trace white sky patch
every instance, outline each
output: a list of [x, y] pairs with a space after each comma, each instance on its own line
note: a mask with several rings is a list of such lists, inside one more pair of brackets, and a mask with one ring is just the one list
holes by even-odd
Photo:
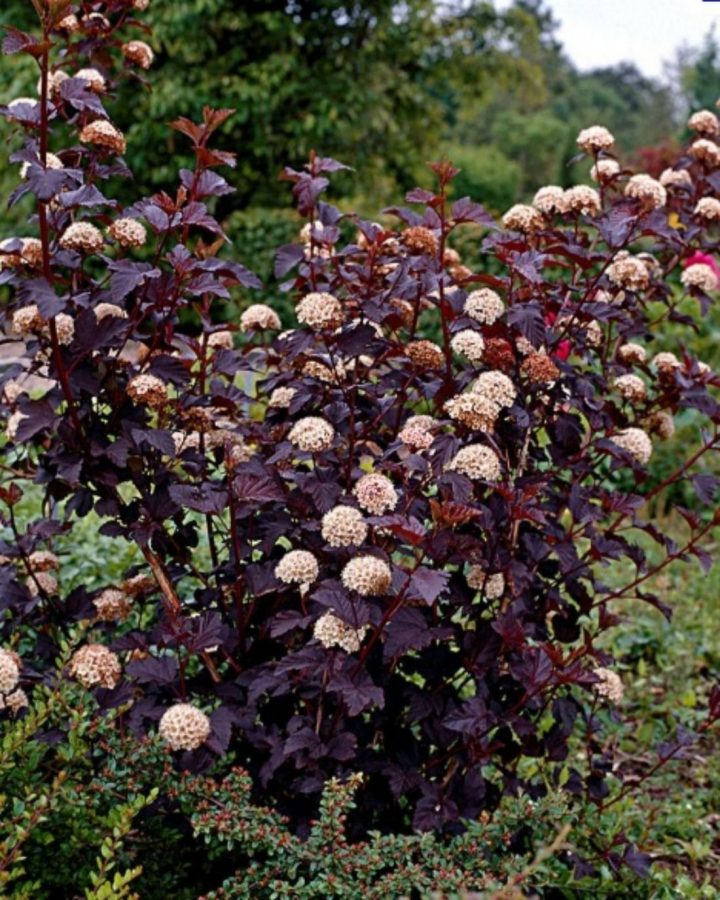
[[[546, 4], [560, 23], [557, 34], [570, 58], [580, 70], [594, 69], [624, 61], [634, 62], [643, 74], [655, 77], [662, 76], [663, 63], [674, 58], [675, 50], [682, 44], [699, 45], [714, 23], [720, 39], [720, 2], [704, 2], [700, 0], [547, 0]], [[511, 0], [498, 0], [498, 6], [503, 9], [511, 5]]]

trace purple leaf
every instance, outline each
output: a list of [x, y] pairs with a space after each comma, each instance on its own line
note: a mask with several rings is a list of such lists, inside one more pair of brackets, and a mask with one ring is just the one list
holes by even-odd
[[350, 170], [352, 168], [330, 157], [317, 157], [314, 162], [314, 170], [317, 172], [330, 172], [330, 173], [342, 170]]
[[126, 672], [141, 683], [165, 685], [171, 685], [175, 683], [178, 673], [178, 664], [176, 658], [170, 655], [130, 661], [127, 665]]
[[415, 591], [428, 605], [432, 604], [446, 590], [449, 577], [449, 573], [441, 570], [435, 570], [421, 565], [411, 576], [411, 585]]
[[127, 259], [122, 259], [117, 261], [108, 261], [108, 268], [112, 273], [110, 281], [110, 288], [112, 300], [117, 303], [123, 300], [138, 287], [144, 284], [147, 279], [160, 277], [160, 271], [147, 263], [137, 262]]
[[491, 721], [485, 702], [479, 697], [473, 697], [465, 702], [460, 709], [453, 713], [443, 720], [443, 725], [450, 730], [472, 737], [478, 736], [489, 728]]
[[61, 83], [60, 88], [60, 96], [72, 106], [80, 112], [89, 111], [102, 118], [108, 118], [104, 108], [97, 95], [90, 89], [88, 84], [85, 80], [76, 78], [68, 78]]
[[487, 210], [481, 205], [473, 201], [468, 197], [464, 197], [455, 202], [452, 207], [452, 217], [456, 223], [470, 222], [482, 225], [489, 228], [497, 228], [496, 222]]
[[181, 180], [184, 186], [189, 190], [194, 187], [194, 194], [197, 199], [213, 196], [222, 196], [234, 193], [234, 190], [222, 176], [211, 170], [206, 170], [202, 172], [197, 180], [195, 180], [195, 173], [183, 168], [180, 172]]
[[302, 245], [298, 244], [287, 244], [280, 248], [275, 255], [274, 274], [276, 278], [282, 278], [304, 258], [304, 249]]
[[37, 40], [33, 35], [23, 32], [12, 26], [4, 26], [6, 34], [2, 42], [2, 50], [5, 55], [13, 55], [18, 53], [27, 51], [28, 49], [37, 45]]

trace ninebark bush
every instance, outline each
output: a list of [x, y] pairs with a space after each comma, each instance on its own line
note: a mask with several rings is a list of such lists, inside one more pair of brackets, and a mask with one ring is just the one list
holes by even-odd
[[[1, 491], [8, 537], [2, 544], [3, 705], [49, 672], [68, 624], [85, 619], [93, 630], [66, 670], [108, 709], [130, 704], [116, 721], [139, 736], [157, 729], [181, 766], [198, 772], [230, 752], [280, 811], [305, 824], [329, 778], [362, 773], [357, 828], [457, 830], [510, 792], [541, 796], [552, 786], [603, 803], [613, 755], [602, 739], [600, 704], [621, 702], [622, 683], [596, 638], [618, 624], [616, 601], [633, 597], [669, 612], [646, 584], [676, 559], [711, 564], [701, 541], [714, 525], [717, 480], [704, 463], [718, 448], [718, 376], [687, 350], [653, 354], [653, 340], [666, 321], [689, 321], [678, 305], [690, 293], [706, 311], [719, 284], [713, 260], [720, 207], [718, 121], [710, 111], [690, 121], [699, 136], [661, 181], [624, 171], [612, 156], [613, 136], [597, 125], [578, 136], [599, 187], [541, 189], [532, 206], [514, 206], [498, 224], [470, 198], [449, 199], [456, 170], [446, 161], [431, 165], [435, 187], [415, 190], [379, 224], [344, 215], [320, 198], [342, 163], [318, 155], [284, 173], [305, 223], [299, 240], [276, 253], [276, 274], [295, 305], [296, 322], [284, 322], [252, 293], [263, 285], [226, 253], [223, 230], [212, 214], [213, 199], [233, 190], [219, 169], [234, 167], [234, 154], [214, 147], [229, 110], [206, 110], [202, 122], [175, 121], [196, 157], [173, 193], [158, 193], [122, 210], [107, 194], [107, 182], [130, 175], [122, 159], [126, 141], [105, 108], [116, 81], [151, 65], [150, 46], [126, 36], [145, 0], [76, 4], [35, 0], [43, 33], [7, 32], [3, 50], [35, 57], [40, 71], [39, 98], [18, 98], [0, 109], [23, 140], [12, 156], [23, 178], [11, 201], [35, 197], [34, 237], [12, 237], [0, 247], [0, 282], [12, 290], [3, 326], [25, 349], [1, 377], [7, 436]], [[66, 591], [52, 541], [92, 512], [103, 534], [136, 543], [146, 564], [100, 592]], [[648, 503], [682, 479], [692, 479], [699, 506], [686, 512], [687, 537], [677, 544], [643, 515]], [[672, 439], [673, 415], [693, 408], [706, 422], [694, 446], [678, 446], [678, 467], [659, 480], [650, 467], [654, 441]], [[466, 226], [481, 227], [488, 274], [466, 270], [452, 247], [453, 234]], [[15, 514], [25, 480], [43, 487], [43, 516], [25, 523]], [[236, 288], [252, 301], [235, 324], [218, 326], [218, 310]], [[569, 758], [569, 741], [577, 729], [586, 734], [587, 759]], [[690, 740], [683, 732], [670, 756]]]

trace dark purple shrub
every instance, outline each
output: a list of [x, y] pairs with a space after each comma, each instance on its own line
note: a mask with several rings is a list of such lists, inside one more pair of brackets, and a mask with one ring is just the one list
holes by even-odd
[[[120, 72], [151, 60], [146, 49], [123, 41], [138, 2], [112, 1], [41, 9], [42, 36], [8, 32], [4, 52], [31, 54], [41, 66], [41, 98], [0, 108], [22, 136], [23, 182], [11, 199], [35, 196], [37, 239], [11, 239], [2, 245], [0, 282], [12, 289], [5, 331], [24, 343], [23, 359], [1, 376], [7, 431], [2, 492], [9, 538], [2, 544], [2, 627], [6, 646], [22, 645], [26, 685], [49, 670], [71, 622], [89, 621], [92, 631], [67, 670], [108, 708], [131, 702], [120, 722], [137, 734], [158, 729], [183, 766], [199, 771], [229, 750], [284, 812], [307, 820], [328, 776], [366, 775], [358, 801], [365, 828], [452, 828], [522, 787], [535, 796], [568, 764], [567, 790], [602, 800], [612, 760], [601, 739], [597, 704], [620, 699], [622, 684], [595, 638], [618, 622], [614, 601], [634, 597], [665, 609], [644, 585], [672, 561], [694, 557], [710, 565], [700, 541], [712, 526], [717, 478], [702, 469], [705, 455], [718, 448], [718, 377], [686, 351], [652, 357], [653, 334], [664, 320], [688, 320], [677, 310], [686, 288], [706, 310], [719, 279], [706, 254], [716, 249], [714, 201], [696, 210], [697, 200], [720, 189], [715, 131], [690, 149], [666, 184], [614, 169], [611, 136], [596, 127], [578, 139], [598, 166], [599, 188], [542, 189], [532, 206], [513, 207], [499, 227], [478, 203], [448, 197], [456, 171], [447, 162], [432, 165], [437, 187], [411, 191], [407, 207], [384, 211], [397, 229], [342, 214], [320, 199], [339, 163], [320, 156], [284, 173], [306, 224], [300, 241], [278, 250], [275, 273], [297, 305], [298, 329], [283, 332], [273, 309], [249, 304], [236, 326], [215, 326], [217, 310], [236, 288], [262, 288], [246, 267], [220, 257], [224, 232], [212, 214], [213, 200], [232, 190], [218, 169], [234, 166], [234, 156], [212, 145], [230, 110], [206, 110], [203, 121], [172, 123], [192, 144], [196, 162], [173, 194], [157, 194], [123, 210], [104, 193], [107, 180], [129, 174], [122, 160], [125, 138], [109, 121], [104, 102]], [[79, 588], [64, 597], [53, 574], [53, 539], [91, 513], [103, 534], [136, 543], [147, 565], [99, 593]], [[684, 512], [688, 537], [678, 545], [643, 516], [648, 501], [687, 477], [709, 513]], [[696, 447], [678, 447], [679, 467], [660, 482], [647, 472], [654, 441], [672, 438], [672, 415], [685, 408], [705, 417]], [[484, 230], [483, 250], [497, 275], [470, 273], [449, 245], [455, 231], [466, 226]], [[23, 479], [43, 486], [43, 516], [24, 524], [14, 513]], [[576, 725], [587, 731], [588, 760], [566, 762]]]

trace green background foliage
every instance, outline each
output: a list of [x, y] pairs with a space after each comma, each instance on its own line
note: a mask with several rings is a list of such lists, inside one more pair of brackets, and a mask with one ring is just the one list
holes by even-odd
[[[141, 191], [159, 190], [173, 184], [178, 167], [189, 162], [183, 142], [166, 125], [179, 115], [198, 116], [204, 103], [238, 110], [226, 130], [226, 145], [239, 155], [233, 182], [238, 194], [224, 199], [220, 212], [241, 235], [262, 220], [261, 210], [287, 206], [287, 191], [276, 179], [284, 164], [300, 165], [312, 148], [351, 163], [355, 171], [335, 179], [335, 198], [364, 214], [392, 201], [417, 182], [428, 159], [446, 155], [464, 168], [457, 190], [470, 192], [497, 213], [544, 184], [587, 180], [586, 167], [571, 166], [578, 129], [599, 122], [616, 132], [621, 156], [629, 159], [640, 149], [681, 131], [686, 110], [712, 104], [720, 91], [720, 51], [712, 33], [696, 50], [685, 48], [672, 65], [674, 89], [645, 77], [630, 63], [579, 73], [556, 38], [556, 24], [544, 3], [520, 0], [501, 12], [488, 0], [460, 4], [426, 0], [351, 2], [341, 0], [263, 0], [248, 5], [226, 0], [155, 0], [144, 17], [153, 30], [151, 41], [158, 55], [146, 90], [138, 91], [135, 81], [121, 83], [113, 114], [129, 136], [128, 158]], [[34, 92], [35, 74], [30, 63], [20, 67], [0, 61], [0, 87], [4, 100]], [[0, 24], [32, 26], [32, 8], [28, 0], [5, 0], [0, 11]], [[3, 233], [23, 220], [27, 209], [5, 218]], [[15, 171], [0, 175], [0, 190], [7, 196]], [[248, 220], [236, 213], [252, 209]]]

